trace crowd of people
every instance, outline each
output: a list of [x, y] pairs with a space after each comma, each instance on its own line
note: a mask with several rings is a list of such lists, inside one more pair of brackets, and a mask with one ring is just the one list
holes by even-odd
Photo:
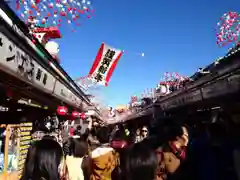
[[[129, 131], [118, 125], [114, 128], [96, 126], [92, 127], [92, 123], [90, 121], [89, 126], [82, 135], [77, 129], [62, 146], [56, 141], [56, 139], [48, 135], [43, 137], [41, 140], [34, 142], [29, 150], [21, 180], [35, 180], [39, 179], [52, 180], [60, 179], [73, 180], [85, 180], [89, 179], [94, 180], [102, 179], [106, 180], [111, 179], [145, 179], [166, 179], [169, 173], [173, 172], [179, 167], [180, 163], [173, 166], [168, 164], [173, 160], [171, 156], [166, 154], [166, 158], [170, 159], [168, 163], [164, 161], [165, 155], [163, 152], [162, 146], [156, 142], [154, 143], [151, 138], [148, 138], [148, 128], [144, 126], [136, 131], [134, 139]], [[183, 127], [179, 132], [180, 133], [174, 140], [173, 138], [168, 147], [174, 147], [177, 152], [179, 148], [181, 149], [179, 157], [184, 158], [182, 154], [187, 144], [187, 139], [188, 135], [186, 130], [185, 132]]]
[[[97, 123], [91, 120], [85, 132], [81, 133], [79, 125], [75, 130], [61, 146], [54, 138], [48, 135], [43, 137], [40, 141], [35, 141], [29, 149], [21, 180], [181, 180], [232, 179], [233, 175], [228, 174], [229, 170], [222, 169], [220, 178], [216, 172], [215, 166], [227, 167], [227, 156], [222, 158], [222, 164], [217, 165], [212, 163], [217, 161], [213, 160], [213, 156], [207, 146], [207, 139], [203, 134], [203, 130], [198, 136], [198, 141], [195, 140], [195, 136], [191, 132], [192, 128], [184, 124], [177, 124], [170, 121], [163, 124], [152, 133], [151, 127], [143, 126], [134, 129], [129, 129], [121, 124], [110, 126], [101, 126]], [[213, 132], [221, 132], [221, 129], [217, 129]]]

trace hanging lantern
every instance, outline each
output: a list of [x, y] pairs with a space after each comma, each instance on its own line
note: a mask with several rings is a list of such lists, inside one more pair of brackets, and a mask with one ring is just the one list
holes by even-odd
[[80, 116], [80, 113], [76, 111], [73, 111], [72, 113], [72, 117], [76, 118]]
[[87, 116], [86, 115], [85, 113], [81, 113], [80, 116], [81, 119], [85, 120]]
[[7, 88], [6, 92], [6, 96], [9, 98], [12, 98], [13, 97], [13, 93], [11, 89]]
[[68, 111], [67, 107], [63, 106], [58, 106], [57, 110], [57, 114], [60, 115], [66, 115]]

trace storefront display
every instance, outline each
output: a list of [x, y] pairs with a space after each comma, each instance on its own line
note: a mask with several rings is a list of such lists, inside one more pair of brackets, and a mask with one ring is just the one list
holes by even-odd
[[[0, 164], [0, 171], [3, 172], [6, 170], [6, 171], [11, 172], [17, 170], [17, 163], [18, 147], [19, 143], [18, 138], [19, 132], [19, 128], [13, 125], [14, 126], [10, 125], [2, 132], [1, 137], [1, 145]], [[6, 150], [6, 145], [9, 148], [7, 149]]]
[[18, 162], [20, 139], [20, 128], [19, 130], [20, 125], [19, 124], [15, 124], [5, 125], [2, 124], [1, 127], [1, 146], [0, 163], [1, 171], [0, 175], [0, 179], [7, 179], [11, 180], [12, 179], [16, 179], [18, 174], [17, 172]]
[[31, 139], [31, 137], [32, 123], [23, 123], [19, 124], [15, 124], [5, 125], [6, 128], [3, 128], [3, 125], [1, 125], [0, 132], [1, 132], [0, 137], [1, 152], [0, 155], [0, 179], [4, 178], [5, 179], [17, 179], [18, 175], [20, 175], [25, 161], [26, 156], [29, 146]]
[[1, 127], [0, 130], [0, 151], [1, 149], [0, 154], [0, 172], [3, 172], [4, 168], [4, 150], [6, 131], [6, 127]]
[[19, 174], [21, 174], [24, 164], [28, 150], [28, 148], [29, 148], [32, 137], [31, 138], [32, 124], [33, 123], [29, 122], [27, 123], [21, 123], [20, 126], [20, 146], [19, 153], [18, 164], [18, 168]]

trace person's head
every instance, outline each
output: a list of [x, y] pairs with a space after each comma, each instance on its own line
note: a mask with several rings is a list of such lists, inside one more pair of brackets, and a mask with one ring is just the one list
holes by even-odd
[[118, 127], [119, 131], [124, 131], [125, 129], [123, 124], [119, 124]]
[[48, 180], [59, 180], [60, 178], [60, 172], [59, 168], [63, 157], [63, 152], [61, 146], [56, 141], [49, 139], [42, 139], [42, 140], [34, 142], [29, 149], [25, 163], [24, 168], [22, 175], [21, 180], [30, 180], [28, 179], [35, 180], [45, 179]]
[[168, 120], [162, 124], [158, 124], [161, 126], [157, 127], [160, 129], [157, 132], [158, 139], [160, 139], [163, 143], [167, 143], [168, 142], [176, 145], [177, 147], [182, 146], [187, 146], [188, 144], [189, 137], [188, 136], [188, 130], [186, 126], [176, 122], [173, 120], [166, 119]]
[[185, 126], [181, 126], [178, 131], [179, 131], [179, 134], [173, 139], [169, 141], [169, 142], [174, 144], [178, 149], [182, 147], [186, 147], [188, 145], [189, 139], [188, 131], [186, 127]]
[[126, 153], [125, 164], [125, 168], [123, 168], [125, 179], [130, 180], [154, 180], [156, 175], [158, 164], [158, 160], [157, 155], [153, 149], [144, 141], [144, 142], [137, 143], [133, 145], [133, 146], [129, 148], [128, 153]]
[[47, 122], [46, 124], [46, 128], [49, 129], [51, 128], [51, 122]]
[[107, 127], [103, 127], [99, 128], [96, 134], [97, 138], [100, 143], [109, 143], [109, 132]]
[[148, 135], [148, 129], [145, 125], [142, 129], [142, 135], [143, 137], [147, 137]]
[[137, 129], [136, 131], [136, 135], [139, 136], [141, 132], [140, 129]]
[[88, 152], [88, 145], [86, 141], [80, 138], [73, 138], [72, 140], [71, 149], [72, 155], [75, 157], [81, 158], [87, 154]]
[[96, 130], [97, 132], [96, 127], [93, 127], [90, 131], [90, 132], [92, 136], [96, 136]]
[[73, 135], [75, 136], [79, 136], [80, 138], [81, 132], [77, 130], [74, 130]]
[[54, 136], [48, 135], [46, 135], [41, 138], [44, 140], [52, 140], [57, 141], [56, 137]]
[[109, 106], [108, 109], [110, 111], [112, 111], [113, 108]]
[[173, 173], [177, 170], [181, 163], [181, 162], [185, 160], [187, 156], [187, 148], [189, 139], [188, 135], [188, 131], [186, 127], [184, 126], [178, 125], [174, 125], [176, 126], [171, 126], [165, 127], [166, 129], [165, 133], [164, 132], [163, 136], [165, 135], [165, 144], [167, 144], [164, 149], [165, 156], [166, 156], [170, 157], [165, 159], [166, 169], [168, 172], [169, 173]]
[[81, 131], [81, 127], [82, 128], [79, 124], [76, 129], [78, 130], [76, 131]]
[[95, 121], [93, 123], [94, 128], [95, 127], [99, 127], [99, 123]]

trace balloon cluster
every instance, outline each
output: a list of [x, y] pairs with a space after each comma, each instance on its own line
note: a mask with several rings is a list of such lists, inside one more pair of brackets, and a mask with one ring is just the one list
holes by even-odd
[[220, 46], [224, 46], [230, 43], [238, 43], [240, 39], [239, 40], [240, 28], [240, 14], [236, 12], [230, 12], [226, 13], [221, 17], [219, 22], [217, 24], [217, 30], [216, 34], [217, 40], [217, 44]]
[[20, 17], [28, 24], [33, 24], [37, 27], [47, 27], [56, 26], [60, 27], [64, 25], [64, 23], [70, 25], [73, 32], [74, 31], [75, 31], [77, 26], [80, 26], [80, 19], [84, 19], [85, 18], [89, 19], [90, 18], [94, 15], [94, 11], [91, 5], [91, 1], [87, 0], [16, 0], [16, 9]]

